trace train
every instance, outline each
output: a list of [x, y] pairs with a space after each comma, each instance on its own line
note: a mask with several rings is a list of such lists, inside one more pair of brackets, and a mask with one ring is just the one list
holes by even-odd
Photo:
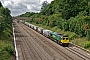
[[43, 27], [36, 26], [27, 22], [21, 22], [23, 23], [27, 26], [41, 34], [50, 39], [63, 46], [69, 46], [69, 40], [68, 35], [60, 34], [56, 32], [42, 28]]

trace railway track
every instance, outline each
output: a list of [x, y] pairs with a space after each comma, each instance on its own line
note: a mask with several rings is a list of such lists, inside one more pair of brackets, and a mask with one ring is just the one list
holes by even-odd
[[[84, 55], [78, 52], [78, 51], [76, 51], [73, 49], [74, 50], [74, 54], [75, 54], [75, 52], [77, 52], [78, 53], [77, 56], [81, 57], [78, 54], [81, 54], [82, 57], [80, 58], [85, 59], [83, 58]], [[75, 60], [67, 55], [68, 58], [70, 59], [71, 58], [72, 60]], [[69, 50], [69, 51], [72, 52], [69, 50], [70, 48], [67, 47], [67, 50]], [[85, 56], [87, 59], [90, 59], [90, 58], [88, 58], [89, 56], [87, 57]], [[43, 38], [41, 37], [41, 40], [43, 40]], [[61, 51], [59, 50], [59, 52], [58, 53], [60, 53]], [[54, 48], [54, 49], [58, 49], [58, 48]], [[46, 40], [44, 42], [46, 41], [47, 42]], [[29, 33], [28, 31], [27, 31]], [[66, 54], [64, 53], [66, 55]], [[28, 28], [27, 28], [28, 29]], [[34, 32], [33, 33], [34, 33]], [[36, 34], [35, 34], [36, 35]], [[38, 35], [37, 35], [38, 36]], [[40, 38], [40, 37], [39, 37]], [[51, 45], [51, 44], [50, 44]], [[51, 46], [50, 46], [51, 47]], [[53, 47], [53, 46], [52, 46]], [[62, 54], [61, 54], [62, 55]], [[68, 60], [68, 59], [67, 60]]]
[[[27, 41], [27, 37], [28, 37], [25, 32], [23, 31], [23, 33], [22, 32], [19, 35], [16, 36], [19, 37], [18, 40], [20, 40], [21, 41], [22, 40], [22, 43], [17, 43], [22, 45], [19, 46], [21, 50], [22, 53], [22, 58], [19, 57], [22, 60], [40, 60], [36, 58], [35, 57], [34, 55], [36, 55], [36, 54], [33, 53], [34, 50], [31, 52], [32, 49], [33, 49], [32, 45], [30, 45], [29, 41]], [[22, 30], [22, 28], [21, 28], [19, 26], [20, 30]], [[20, 36], [20, 35], [22, 35]], [[32, 49], [31, 48], [32, 48]], [[20, 55], [20, 54], [19, 55]], [[38, 54], [37, 55], [38, 55]], [[32, 57], [33, 56], [33, 57]]]
[[84, 60], [90, 60], [90, 55], [89, 55], [83, 51], [78, 48], [74, 46], [75, 47], [66, 47], [64, 48], [76, 55], [80, 57]]
[[90, 60], [90, 55], [89, 55], [78, 48], [77, 47], [75, 48], [74, 46], [70, 47], [63, 47], [54, 42], [42, 35], [33, 30], [25, 25], [21, 23], [20, 24], [16, 23], [18, 27], [17, 26], [16, 30], [19, 29], [17, 32], [19, 32], [19, 34], [16, 33], [17, 37], [16, 37], [19, 42], [16, 44], [19, 44], [19, 46], [16, 46], [20, 48], [19, 50], [18, 48], [19, 52], [19, 56], [21, 56], [20, 59], [23, 60]]
[[[30, 30], [30, 28], [27, 27], [26, 28], [23, 28], [27, 33], [30, 34], [30, 36], [32, 36], [33, 37], [33, 39], [37, 39], [40, 40], [40, 41], [38, 41], [36, 40], [38, 44], [41, 44], [42, 43], [43, 46], [43, 43], [45, 43], [47, 45], [53, 48], [52, 49], [53, 49], [63, 57], [63, 59], [65, 59], [68, 60], [69, 59], [69, 60], [74, 60], [74, 59], [66, 54], [67, 54], [60, 50], [60, 49], [58, 49], [58, 47], [56, 47], [47, 41], [47, 39], [44, 36], [42, 37], [39, 36], [35, 31]], [[33, 33], [32, 35], [30, 33]], [[36, 36], [36, 37], [33, 37], [33, 36]], [[41, 42], [41, 40], [44, 40]], [[42, 42], [44, 42], [42, 43]], [[24, 26], [24, 25], [23, 25]], [[44, 37], [44, 38], [43, 37]], [[49, 53], [49, 52], [48, 52]], [[66, 55], [66, 56], [65, 55]]]
[[[21, 44], [21, 40], [20, 39], [23, 36], [20, 34], [20, 30], [18, 28], [17, 24], [15, 24], [14, 28], [15, 28], [15, 37], [16, 37], [16, 42], [17, 42], [17, 49], [18, 49], [19, 55], [22, 55], [19, 57], [19, 60], [22, 60], [22, 59], [25, 60], [24, 56], [25, 57], [24, 55], [25, 55], [26, 53], [23, 54], [23, 53], [21, 53], [21, 50], [23, 52], [24, 50], [23, 50], [23, 46], [19, 44]], [[18, 47], [20, 47], [18, 48]], [[16, 23], [16, 22], [15, 22]]]
[[[30, 30], [28, 30], [26, 28], [24, 28], [24, 25], [23, 28], [33, 39], [36, 40], [37, 42], [39, 42], [39, 41], [37, 41], [37, 40], [41, 40], [41, 39], [38, 39], [38, 38], [40, 38], [40, 37], [37, 37], [37, 38], [33, 37], [33, 35], [31, 35], [32, 33], [31, 32], [33, 31], [30, 32]], [[48, 59], [45, 59], [45, 60], [55, 60], [55, 56], [53, 57], [53, 59], [51, 59], [51, 57], [48, 56], [48, 55], [45, 55], [46, 53], [42, 54], [47, 57], [46, 58], [48, 57]], [[42, 48], [38, 47], [39, 48], [39, 51]], [[43, 43], [42, 44], [41, 43], [37, 43], [43, 45]], [[62, 59], [68, 60], [64, 58], [62, 58]], [[33, 32], [33, 34], [35, 34], [35, 35], [38, 36]], [[38, 44], [34, 42], [34, 44]], [[59, 59], [61, 59], [61, 57]], [[46, 47], [48, 47], [46, 46]], [[42, 59], [43, 60], [43, 58]], [[30, 33], [31, 33], [31, 34]], [[36, 39], [37, 39], [37, 40]], [[44, 41], [45, 42], [45, 41]], [[37, 46], [37, 45], [36, 45]], [[48, 50], [47, 51], [48, 51]], [[54, 51], [53, 51], [54, 52]], [[55, 52], [56, 53], [56, 52]], [[51, 54], [50, 54], [51, 55]], [[59, 55], [59, 54], [58, 55]]]

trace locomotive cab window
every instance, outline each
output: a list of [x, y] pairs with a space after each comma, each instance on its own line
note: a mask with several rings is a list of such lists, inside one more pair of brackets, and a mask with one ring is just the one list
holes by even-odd
[[62, 39], [65, 40], [65, 38]]
[[68, 38], [65, 39], [68, 40]]

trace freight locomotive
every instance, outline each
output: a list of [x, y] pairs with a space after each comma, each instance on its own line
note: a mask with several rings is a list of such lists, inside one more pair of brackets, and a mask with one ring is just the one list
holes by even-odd
[[59, 44], [61, 44], [63, 46], [68, 46], [69, 44], [69, 39], [67, 35], [56, 33], [58, 32], [53, 32], [53, 31], [42, 28], [38, 26], [36, 26], [27, 22], [24, 22], [24, 24], [36, 31], [45, 36], [48, 38], [51, 38], [49, 39], [53, 40]]

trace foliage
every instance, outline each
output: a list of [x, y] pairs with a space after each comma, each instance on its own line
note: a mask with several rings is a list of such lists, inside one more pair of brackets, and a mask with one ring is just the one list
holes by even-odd
[[[0, 60], [10, 60], [11, 56], [14, 56], [14, 49], [11, 43], [12, 37], [12, 19], [10, 18], [12, 18], [10, 14], [11, 13], [9, 9], [8, 8], [4, 8], [1, 3], [0, 1]], [[7, 41], [8, 43], [6, 43]], [[4, 42], [1, 42], [2, 41]], [[10, 41], [11, 42], [9, 42], [9, 41]]]
[[10, 58], [10, 54], [6, 51], [0, 51], [0, 60], [8, 60]]
[[1, 0], [0, 2], [0, 8], [2, 5]]
[[27, 12], [21, 15], [19, 16], [25, 17], [29, 17], [35, 14], [34, 12]]
[[77, 35], [78, 34], [74, 33], [70, 35], [69, 38], [71, 40], [77, 37]]
[[3, 49], [3, 50], [7, 51], [10, 55], [14, 55], [14, 49], [11, 44], [7, 44]]
[[[77, 33], [80, 37], [87, 37], [89, 36], [89, 32], [88, 34], [87, 29], [90, 29], [90, 11], [89, 0], [55, 0], [53, 1], [49, 4], [48, 4], [44, 2], [42, 6], [43, 8], [43, 12], [42, 9], [41, 9], [40, 13], [36, 13], [29, 17], [32, 18], [28, 21], [30, 22], [33, 23], [31, 22], [38, 24], [40, 24], [48, 26], [52, 28], [57, 26], [59, 30], [60, 29], [64, 31], [66, 31], [75, 32], [76, 34], [72, 34], [70, 37], [70, 39], [72, 39], [77, 36], [76, 35]], [[46, 4], [45, 6], [43, 5]]]
[[90, 41], [90, 29], [88, 30], [87, 31], [87, 40]]
[[42, 14], [45, 14], [44, 11], [46, 8], [48, 4], [47, 0], [46, 2], [45, 0], [42, 4], [41, 11]]
[[[80, 12], [85, 10], [86, 11], [89, 13], [89, 9], [90, 9], [88, 5], [88, 1], [86, 0], [55, 0], [53, 1], [49, 4], [47, 5], [43, 11], [41, 11], [41, 14], [46, 15], [50, 15], [60, 13], [62, 13], [62, 18], [66, 19], [67, 20], [72, 17], [74, 17], [78, 15], [79, 13]], [[44, 2], [42, 5], [43, 8], [43, 4], [45, 4]], [[41, 10], [42, 10], [42, 9], [41, 8]]]
[[9, 60], [10, 58], [10, 56], [14, 55], [14, 49], [11, 44], [6, 44], [5, 46], [0, 49], [0, 60]]
[[8, 36], [6, 37], [10, 38], [10, 35], [12, 35], [12, 22], [11, 18], [10, 11], [8, 8], [0, 7], [0, 17], [1, 15], [0, 20], [0, 39], [8, 39], [4, 37]]
[[84, 48], [86, 48], [90, 47], [90, 41], [88, 41], [88, 42], [84, 44]]

